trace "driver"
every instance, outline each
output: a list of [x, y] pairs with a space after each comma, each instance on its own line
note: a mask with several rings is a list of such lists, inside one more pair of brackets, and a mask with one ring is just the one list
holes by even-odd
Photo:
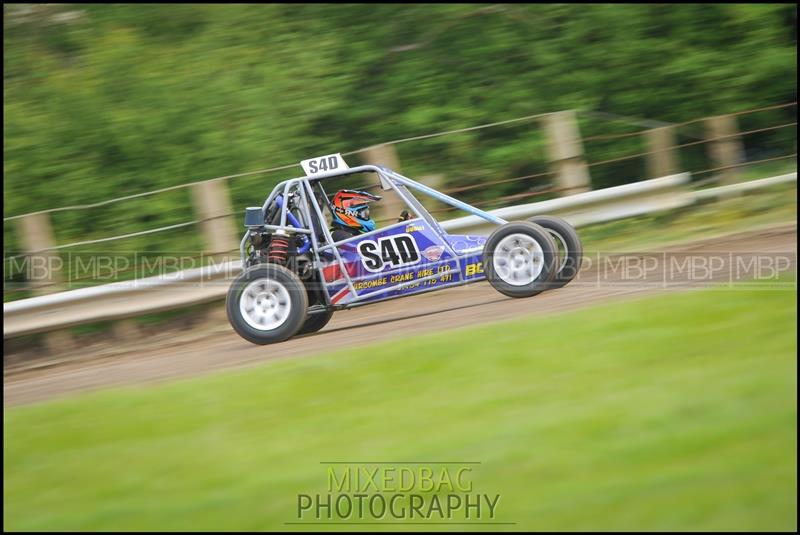
[[368, 203], [382, 198], [364, 191], [346, 190], [340, 190], [334, 196], [332, 201], [333, 215], [333, 223], [332, 236], [335, 242], [343, 240], [354, 236], [372, 231], [376, 228], [376, 223], [370, 216]]

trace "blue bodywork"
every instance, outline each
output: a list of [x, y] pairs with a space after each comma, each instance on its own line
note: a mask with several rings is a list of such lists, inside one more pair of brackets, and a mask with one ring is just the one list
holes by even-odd
[[[353, 301], [370, 302], [391, 297], [407, 295], [464, 283], [485, 278], [482, 267], [485, 236], [440, 235], [422, 217], [389, 226], [376, 232], [354, 238], [337, 246], [344, 265], [356, 291], [355, 297], [350, 291], [339, 264], [331, 252], [324, 253], [321, 258], [327, 291], [332, 305], [345, 305]], [[360, 243], [367, 241], [378, 243], [380, 239], [404, 236], [410, 239], [417, 254], [409, 262], [396, 265], [385, 263], [380, 270], [368, 270], [367, 260], [359, 250]]]

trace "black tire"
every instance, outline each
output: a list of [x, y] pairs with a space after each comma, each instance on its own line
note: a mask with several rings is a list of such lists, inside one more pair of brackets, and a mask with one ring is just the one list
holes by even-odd
[[554, 240], [558, 246], [558, 239], [566, 250], [566, 257], [559, 256], [559, 267], [552, 281], [552, 288], [560, 288], [572, 281], [577, 275], [581, 267], [583, 256], [582, 244], [578, 234], [568, 222], [561, 218], [553, 216], [541, 215], [529, 218], [529, 221], [539, 225], [554, 235]]
[[323, 312], [308, 314], [306, 321], [296, 334], [297, 335], [307, 334], [316, 332], [325, 327], [333, 316], [333, 309], [329, 309]]
[[[555, 273], [556, 263], [558, 259], [557, 247], [552, 237], [547, 230], [536, 224], [526, 221], [510, 222], [497, 228], [488, 238], [484, 246], [483, 263], [487, 279], [496, 290], [505, 295], [512, 297], [529, 297], [551, 288], [551, 280]], [[515, 234], [520, 234], [531, 238], [542, 249], [538, 259], [530, 257], [520, 260], [518, 267], [523, 268], [530, 264], [534, 270], [540, 261], [541, 268], [536, 276], [530, 282], [510, 283], [513, 273], [507, 276], [508, 280], [504, 279], [502, 273], [498, 273], [495, 263], [495, 258], [499, 256], [498, 246], [502, 243], [504, 252], [512, 252], [517, 248], [509, 249], [509, 242], [504, 240]], [[498, 263], [503, 262], [498, 259]]]
[[[255, 344], [263, 345], [285, 341], [293, 336], [305, 323], [307, 314], [308, 300], [304, 285], [294, 273], [279, 265], [269, 263], [252, 266], [238, 276], [231, 285], [226, 298], [226, 309], [229, 321], [236, 332], [245, 339]], [[259, 298], [268, 312], [269, 302], [274, 303], [276, 307], [288, 306], [284, 320], [272, 328], [266, 329], [255, 328], [253, 323], [257, 322], [256, 314], [249, 316], [250, 322], [243, 314], [241, 302], [244, 292], [249, 286], [254, 292], [258, 289], [264, 290]], [[258, 281], [263, 281], [265, 286], [250, 285]], [[274, 317], [280, 317], [278, 311]], [[285, 292], [278, 289], [283, 288]]]
[[[325, 327], [332, 317], [334, 311], [332, 308], [321, 312], [308, 313], [306, 320], [296, 334], [297, 335], [307, 334], [316, 332]], [[305, 283], [309, 306], [313, 307], [321, 305], [326, 305], [325, 288], [321, 285], [317, 274]]]

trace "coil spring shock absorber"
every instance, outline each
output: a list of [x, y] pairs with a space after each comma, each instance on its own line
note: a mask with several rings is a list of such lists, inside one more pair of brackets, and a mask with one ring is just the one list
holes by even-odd
[[276, 263], [281, 265], [285, 265], [287, 260], [289, 243], [289, 236], [274, 234], [269, 245], [267, 258], [268, 262]]

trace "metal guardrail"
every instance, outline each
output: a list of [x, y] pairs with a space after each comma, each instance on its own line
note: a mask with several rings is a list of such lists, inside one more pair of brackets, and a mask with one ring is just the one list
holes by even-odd
[[[61, 292], [49, 295], [25, 299], [4, 304], [4, 339], [37, 332], [45, 332], [91, 322], [114, 320], [221, 299], [226, 294], [230, 280], [242, 268], [239, 260], [177, 272], [172, 274]], [[541, 214], [560, 215], [576, 227], [666, 210], [688, 205], [702, 199], [725, 196], [797, 180], [795, 173], [727, 186], [691, 191], [685, 189], [690, 177], [688, 173], [681, 174], [583, 193], [561, 198], [493, 210], [489, 213], [507, 220], [518, 220]], [[491, 227], [474, 215], [441, 222], [442, 227], [449, 232], [468, 233]]]
[[44, 332], [81, 324], [119, 319], [212, 301], [224, 296], [231, 280], [241, 269], [241, 262], [237, 260], [159, 276], [119, 282], [74, 290], [20, 300], [4, 304], [4, 338], [39, 332]]
[[[542, 214], [556, 215], [565, 219], [576, 227], [658, 211], [672, 209], [689, 204], [694, 201], [680, 194], [690, 179], [690, 173], [682, 173], [665, 177], [587, 192], [554, 199], [492, 210], [490, 213], [507, 220], [519, 220]], [[491, 228], [485, 221], [475, 216], [466, 216], [443, 222], [442, 227], [449, 232], [456, 231], [463, 233], [479, 231]]]

